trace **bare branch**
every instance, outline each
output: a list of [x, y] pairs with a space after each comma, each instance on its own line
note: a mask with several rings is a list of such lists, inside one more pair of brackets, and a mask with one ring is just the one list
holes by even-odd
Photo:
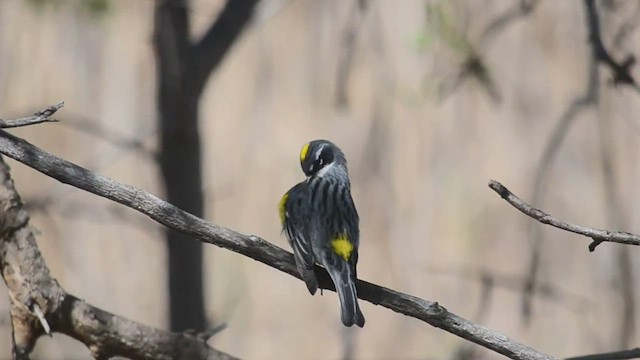
[[[569, 131], [578, 118], [579, 113], [598, 104], [599, 98], [599, 86], [598, 61], [595, 48], [596, 43], [591, 41], [591, 56], [588, 63], [587, 78], [584, 94], [577, 96], [570, 104], [558, 120], [556, 125], [544, 148], [542, 155], [536, 167], [534, 181], [534, 186], [532, 204], [539, 206], [543, 197], [543, 192], [546, 178], [557, 155]], [[537, 226], [531, 233], [531, 254], [529, 260], [528, 275], [523, 289], [522, 310], [525, 322], [529, 322], [532, 312], [532, 290], [536, 286], [539, 266], [543, 248], [542, 235]], [[593, 33], [592, 21], [588, 13], [585, 20], [587, 25]], [[599, 26], [597, 31], [599, 39]]]
[[640, 3], [636, 3], [635, 9], [631, 13], [628, 19], [625, 20], [613, 36], [612, 45], [613, 48], [619, 48], [630, 36], [637, 28], [640, 24]]
[[594, 251], [595, 247], [600, 242], [606, 241], [629, 245], [640, 245], [640, 236], [629, 233], [597, 229], [568, 223], [558, 219], [543, 211], [533, 207], [516, 196], [500, 183], [492, 179], [489, 183], [489, 187], [501, 196], [505, 200], [514, 207], [526, 215], [544, 224], [552, 226], [562, 230], [586, 236], [594, 240], [589, 247], [589, 251]]
[[478, 47], [484, 51], [487, 50], [490, 41], [495, 39], [497, 34], [501, 33], [503, 30], [516, 21], [530, 15], [539, 3], [539, 0], [520, 0], [519, 3], [515, 4], [498, 17], [492, 20], [488, 26], [482, 31], [478, 41]]
[[196, 94], [200, 93], [210, 75], [217, 66], [223, 59], [228, 50], [238, 37], [241, 35], [242, 31], [251, 20], [255, 8], [259, 0], [228, 0], [217, 19], [210, 27], [201, 39], [195, 44], [191, 45], [191, 55], [189, 65], [186, 69], [188, 81], [191, 81]]
[[[438, 86], [439, 101], [443, 101], [456, 91], [464, 83], [469, 79], [475, 79], [487, 93], [493, 102], [498, 103], [502, 101], [502, 97], [499, 89], [493, 78], [491, 70], [486, 63], [485, 55], [488, 53], [491, 42], [497, 39], [497, 35], [503, 32], [508, 26], [532, 13], [538, 4], [540, 0], [521, 0], [509, 8], [499, 16], [493, 19], [481, 33], [477, 41], [473, 44], [466, 34], [457, 34], [464, 45], [465, 53], [465, 58], [456, 73], [449, 76]], [[455, 33], [454, 29], [449, 29], [450, 32]]]
[[610, 360], [635, 359], [640, 358], [640, 348], [634, 348], [634, 349], [612, 352], [596, 354], [579, 356], [567, 358], [564, 360]]
[[232, 357], [209, 347], [204, 339], [197, 335], [164, 331], [140, 324], [97, 308], [67, 293], [50, 274], [49, 270], [36, 244], [34, 230], [29, 224], [29, 217], [15, 189], [9, 173], [9, 168], [0, 158], [0, 252], [1, 256], [0, 271], [8, 289], [11, 302], [11, 317], [13, 329], [13, 353], [15, 359], [28, 359], [38, 337], [50, 331], [62, 333], [81, 341], [89, 348], [96, 359], [104, 359], [115, 356], [122, 356], [132, 359], [232, 359]]
[[585, 0], [585, 5], [587, 13], [587, 21], [589, 32], [589, 39], [591, 43], [592, 56], [596, 59], [609, 67], [612, 73], [614, 84], [626, 84], [631, 86], [637, 90], [640, 90], [631, 73], [631, 69], [635, 63], [635, 56], [632, 54], [628, 54], [623, 61], [616, 62], [606, 49], [602, 40], [600, 30], [599, 16], [595, 4], [595, 0]]
[[64, 100], [56, 105], [50, 106], [36, 113], [32, 116], [13, 119], [0, 119], [0, 128], [9, 128], [26, 126], [46, 122], [56, 122], [59, 120], [51, 118], [52, 115], [64, 106]]
[[209, 347], [206, 341], [209, 337], [183, 332], [169, 332], [153, 328], [110, 313], [95, 307], [67, 293], [61, 303], [61, 310], [57, 312], [53, 329], [68, 335], [87, 345], [96, 358], [109, 358], [115, 356], [124, 356], [134, 359], [204, 359], [211, 360], [215, 359], [226, 360], [235, 359], [234, 357]]
[[[600, 32], [599, 18], [594, 0], [585, 0], [585, 24], [588, 29], [591, 55], [589, 59], [588, 78], [584, 94], [574, 99], [560, 118], [545, 148], [536, 168], [532, 204], [539, 206], [543, 197], [544, 181], [557, 154], [569, 130], [576, 120], [579, 113], [597, 104], [599, 100], [599, 88], [598, 63], [602, 63], [610, 67], [614, 75], [613, 84], [623, 83], [631, 85], [636, 91], [640, 91], [639, 87], [630, 74], [631, 68], [635, 60], [631, 53], [624, 62], [619, 63], [614, 60], [604, 46]], [[525, 321], [529, 321], [532, 310], [532, 291], [536, 286], [538, 269], [542, 252], [542, 235], [536, 226], [531, 233], [531, 253], [529, 263], [528, 276], [524, 285], [522, 308]], [[592, 252], [600, 241], [595, 239], [589, 248]]]
[[[200, 241], [216, 245], [244, 255], [300, 279], [292, 254], [254, 235], [246, 235], [208, 222], [183, 211], [164, 201], [139, 189], [116, 181], [49, 154], [27, 142], [0, 130], [0, 152], [62, 182], [114, 201], [136, 210], [172, 229], [186, 234]], [[399, 292], [360, 280], [357, 282], [358, 296], [362, 299], [408, 316], [416, 318], [513, 359], [550, 359], [553, 358], [517, 342], [501, 334], [451, 313], [437, 303]], [[316, 267], [316, 273], [321, 288], [334, 290], [333, 283], [324, 269]]]

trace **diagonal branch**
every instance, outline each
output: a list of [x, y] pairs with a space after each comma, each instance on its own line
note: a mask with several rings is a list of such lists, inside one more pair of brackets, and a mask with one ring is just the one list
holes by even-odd
[[619, 351], [604, 353], [595, 354], [578, 356], [566, 358], [565, 360], [613, 360], [632, 359], [636, 359], [640, 358], [640, 348], [634, 348], [634, 349]]
[[606, 49], [602, 40], [600, 27], [599, 16], [596, 7], [595, 0], [585, 0], [585, 4], [587, 13], [587, 21], [589, 32], [589, 39], [591, 43], [592, 57], [596, 59], [609, 67], [613, 75], [613, 84], [627, 84], [639, 90], [638, 85], [631, 74], [631, 69], [635, 63], [635, 58], [633, 54], [628, 54], [622, 62], [616, 62]]
[[191, 56], [189, 65], [187, 69], [188, 73], [187, 77], [192, 83], [195, 94], [199, 94], [213, 71], [223, 59], [231, 46], [240, 35], [245, 27], [249, 22], [253, 14], [255, 8], [259, 0], [228, 0], [217, 19], [211, 26], [199, 42], [193, 45], [191, 49]]
[[540, 2], [539, 0], [520, 0], [519, 3], [515, 4], [510, 8], [498, 17], [492, 20], [490, 24], [482, 31], [478, 39], [478, 48], [486, 52], [490, 41], [496, 39], [496, 35], [502, 32], [510, 25], [516, 21], [521, 19], [531, 14]]
[[56, 105], [50, 106], [36, 113], [32, 116], [13, 119], [0, 119], [0, 128], [9, 128], [25, 126], [46, 122], [57, 122], [58, 120], [51, 118], [52, 115], [64, 106], [64, 102], [61, 102]]
[[563, 221], [543, 211], [533, 207], [522, 200], [511, 192], [505, 186], [494, 180], [489, 181], [489, 187], [497, 193], [510, 204], [524, 214], [544, 224], [563, 230], [582, 235], [592, 238], [593, 242], [589, 246], [589, 251], [594, 251], [595, 247], [599, 243], [604, 241], [636, 246], [640, 245], [640, 236], [624, 232], [597, 229], [569, 223]]
[[[246, 235], [208, 222], [183, 211], [172, 205], [140, 189], [115, 181], [45, 152], [35, 146], [4, 131], [0, 131], [0, 152], [41, 172], [62, 182], [114, 201], [141, 212], [156, 221], [172, 229], [186, 234], [197, 240], [231, 250], [300, 279], [292, 254], [254, 235]], [[517, 342], [501, 334], [451, 313], [437, 303], [399, 292], [360, 280], [357, 284], [359, 298], [418, 319], [487, 348], [514, 359], [550, 359], [553, 358]], [[334, 290], [333, 284], [328, 275], [322, 268], [316, 267], [320, 288]]]
[[116, 356], [122, 356], [133, 359], [232, 359], [232, 357], [209, 347], [205, 339], [193, 334], [168, 332], [149, 327], [99, 309], [67, 293], [52, 276], [37, 246], [33, 229], [29, 224], [29, 216], [23, 205], [10, 176], [9, 169], [0, 156], [0, 271], [10, 293], [13, 353], [14, 359], [29, 359], [29, 354], [40, 336], [50, 331], [62, 333], [81, 341], [90, 349], [94, 358], [101, 359]]

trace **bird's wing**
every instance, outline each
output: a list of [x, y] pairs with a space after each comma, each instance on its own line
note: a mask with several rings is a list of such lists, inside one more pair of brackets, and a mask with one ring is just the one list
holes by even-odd
[[282, 222], [283, 230], [294, 252], [294, 256], [298, 270], [305, 281], [309, 290], [313, 294], [317, 289], [317, 283], [313, 270], [315, 262], [308, 230], [309, 225], [308, 202], [308, 188], [307, 183], [303, 182], [296, 185], [285, 194], [281, 200], [279, 206], [280, 217]]

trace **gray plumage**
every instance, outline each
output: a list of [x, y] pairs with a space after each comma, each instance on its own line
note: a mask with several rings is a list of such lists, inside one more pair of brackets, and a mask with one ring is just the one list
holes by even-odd
[[351, 195], [346, 158], [337, 146], [327, 140], [316, 140], [306, 144], [301, 153], [301, 166], [308, 179], [297, 184], [286, 193], [280, 205], [280, 213], [283, 224], [283, 229], [293, 249], [297, 267], [312, 296], [317, 290], [318, 285], [313, 269], [315, 263], [321, 264], [328, 272], [336, 288], [341, 306], [341, 320], [345, 326], [357, 325], [362, 327], [365, 321], [358, 304], [355, 284], [357, 279], [356, 266], [358, 259], [359, 233], [359, 218]]

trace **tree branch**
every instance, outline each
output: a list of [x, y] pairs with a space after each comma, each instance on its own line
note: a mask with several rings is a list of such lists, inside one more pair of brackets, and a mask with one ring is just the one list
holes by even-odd
[[190, 63], [187, 69], [188, 73], [187, 78], [192, 81], [193, 88], [196, 94], [200, 93], [210, 75], [226, 55], [228, 50], [238, 37], [253, 15], [254, 9], [259, 0], [228, 0], [217, 19], [211, 26], [199, 42], [193, 45], [191, 49], [191, 54]]
[[622, 62], [616, 62], [606, 49], [602, 41], [600, 27], [599, 18], [595, 3], [595, 0], [585, 0], [585, 5], [587, 13], [587, 21], [589, 32], [589, 39], [591, 43], [592, 57], [596, 59], [609, 67], [613, 75], [613, 84], [625, 84], [633, 86], [638, 91], [638, 87], [631, 73], [631, 69], [635, 63], [635, 58], [633, 54], [628, 54]]
[[[546, 144], [541, 157], [536, 167], [535, 173], [532, 203], [539, 206], [542, 200], [545, 180], [558, 153], [570, 129], [578, 118], [579, 113], [598, 104], [599, 98], [599, 90], [600, 84], [598, 70], [599, 54], [598, 45], [603, 48], [600, 36], [599, 22], [594, 7], [593, 12], [587, 11], [585, 18], [586, 26], [589, 30], [589, 39], [596, 39], [590, 41], [591, 56], [588, 63], [587, 81], [584, 93], [573, 100], [563, 113]], [[529, 259], [528, 275], [523, 289], [522, 306], [522, 312], [526, 323], [530, 320], [532, 312], [532, 290], [536, 287], [539, 266], [543, 250], [542, 234], [537, 226], [531, 233], [531, 253]]]
[[153, 328], [110, 313], [95, 307], [67, 293], [53, 322], [54, 330], [66, 334], [87, 345], [94, 355], [101, 358], [109, 358], [115, 356], [123, 356], [134, 359], [183, 359], [230, 360], [236, 358], [207, 346], [207, 340], [214, 334], [209, 331], [198, 334], [193, 334], [186, 332], [169, 332]]
[[[72, 163], [49, 154], [29, 143], [3, 131], [0, 131], [0, 152], [28, 166], [62, 182], [114, 201], [141, 212], [156, 221], [174, 230], [187, 234], [195, 239], [237, 252], [300, 279], [292, 254], [254, 235], [246, 235], [208, 222], [183, 211], [168, 203], [139, 189], [92, 172]], [[357, 285], [359, 298], [425, 322], [504, 355], [513, 359], [551, 359], [551, 357], [517, 342], [501, 334], [451, 313], [437, 303], [399, 292], [364, 281], [358, 280]], [[321, 288], [334, 290], [333, 284], [325, 270], [316, 266], [316, 273]]]
[[499, 16], [492, 20], [490, 23], [481, 33], [478, 40], [478, 48], [486, 52], [490, 41], [495, 39], [497, 34], [502, 32], [503, 30], [516, 21], [521, 19], [531, 14], [535, 9], [539, 3], [539, 0], [520, 0], [519, 3], [515, 4]]
[[589, 246], [589, 251], [594, 251], [595, 247], [599, 243], [604, 241], [636, 246], [640, 245], [640, 236], [629, 233], [597, 229], [568, 223], [558, 219], [543, 211], [533, 207], [516, 196], [500, 183], [492, 179], [489, 183], [489, 187], [497, 193], [510, 204], [524, 214], [544, 224], [552, 226], [557, 228], [563, 230], [582, 235], [592, 238], [593, 242]]
[[54, 113], [64, 106], [64, 102], [61, 102], [56, 105], [50, 106], [36, 113], [32, 116], [5, 120], [0, 118], [0, 128], [9, 128], [25, 126], [46, 122], [57, 122], [58, 120], [51, 118]]
[[133, 359], [233, 359], [233, 357], [209, 347], [206, 342], [208, 336], [203, 337], [198, 334], [172, 333], [152, 328], [110, 313], [95, 307], [67, 293], [52, 276], [36, 244], [34, 230], [29, 224], [29, 216], [23, 205], [10, 176], [9, 169], [0, 156], [0, 269], [9, 292], [11, 307], [11, 317], [13, 329], [13, 359], [28, 359], [37, 339], [42, 335], [50, 331], [63, 333], [84, 343], [97, 359], [121, 356]]
[[633, 359], [640, 358], [640, 348], [634, 348], [634, 349], [612, 352], [596, 354], [586, 355], [567, 358], [564, 360], [612, 360]]

